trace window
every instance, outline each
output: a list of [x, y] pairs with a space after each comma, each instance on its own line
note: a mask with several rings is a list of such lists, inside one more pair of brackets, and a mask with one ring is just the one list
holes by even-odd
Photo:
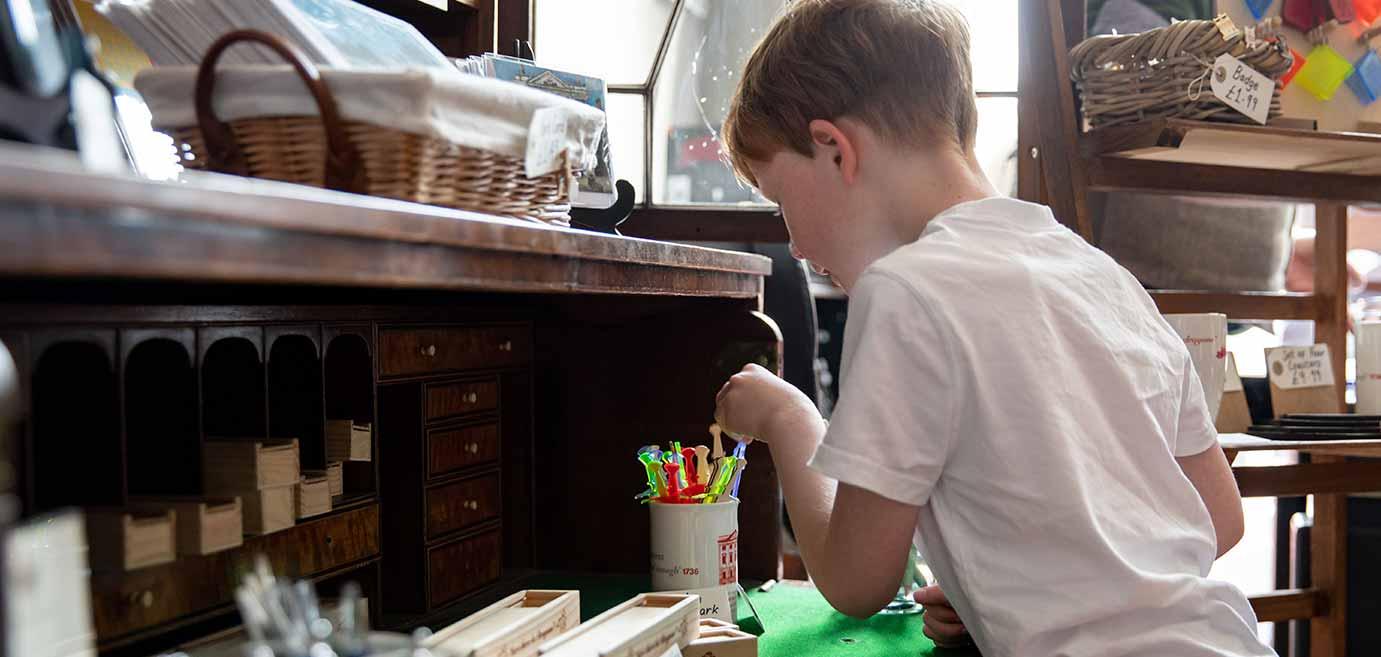
[[[761, 196], [739, 184], [721, 156], [718, 133], [747, 55], [787, 2], [781, 0], [536, 0], [534, 7], [535, 54], [538, 64], [603, 77], [609, 85], [608, 107], [614, 174], [633, 183], [640, 205], [714, 207], [766, 205]], [[978, 159], [1001, 193], [1016, 192], [1017, 100], [1017, 0], [951, 0], [969, 19], [973, 34], [975, 85], [979, 95]]]

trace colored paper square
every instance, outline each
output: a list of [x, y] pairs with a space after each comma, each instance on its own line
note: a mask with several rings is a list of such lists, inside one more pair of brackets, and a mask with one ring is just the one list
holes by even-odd
[[1288, 86], [1300, 70], [1305, 66], [1307, 59], [1304, 55], [1291, 48], [1292, 62], [1291, 68], [1281, 77], [1282, 87]]
[[1381, 16], [1381, 0], [1353, 0], [1353, 4], [1356, 15], [1363, 25], [1370, 25]]
[[1347, 83], [1363, 105], [1368, 105], [1376, 101], [1381, 93], [1381, 58], [1373, 51], [1369, 51], [1354, 65], [1354, 72], [1347, 78]]
[[1265, 17], [1267, 11], [1273, 3], [1274, 0], [1243, 0], [1255, 20], [1260, 21]]
[[1316, 0], [1283, 0], [1282, 17], [1285, 24], [1306, 33], [1326, 21], [1326, 9], [1318, 4]]
[[1325, 101], [1331, 100], [1336, 91], [1353, 71], [1352, 64], [1327, 45], [1318, 45], [1307, 55], [1307, 62], [1295, 77], [1295, 81], [1318, 99]]

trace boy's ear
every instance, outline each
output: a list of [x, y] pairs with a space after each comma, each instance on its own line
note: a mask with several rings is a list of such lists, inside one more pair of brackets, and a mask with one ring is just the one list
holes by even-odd
[[814, 156], [818, 158], [829, 158], [837, 168], [847, 184], [852, 184], [856, 178], [858, 167], [856, 144], [836, 123], [821, 119], [811, 120], [808, 127], [811, 137]]

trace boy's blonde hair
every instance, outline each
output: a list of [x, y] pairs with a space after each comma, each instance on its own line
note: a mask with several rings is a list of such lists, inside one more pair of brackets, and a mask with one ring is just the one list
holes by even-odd
[[734, 170], [748, 183], [756, 185], [747, 161], [765, 162], [785, 147], [808, 157], [811, 153], [810, 120], [854, 117], [884, 138], [912, 147], [925, 147], [943, 139], [967, 151], [973, 147], [977, 116], [969, 54], [970, 34], [964, 17], [952, 6], [937, 0], [794, 0], [755, 48], [746, 65], [724, 123], [723, 140]]

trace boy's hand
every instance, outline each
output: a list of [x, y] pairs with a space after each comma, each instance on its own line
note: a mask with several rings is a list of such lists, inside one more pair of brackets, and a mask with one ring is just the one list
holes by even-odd
[[794, 416], [804, 414], [818, 418], [819, 414], [813, 403], [799, 390], [764, 368], [755, 364], [748, 364], [725, 383], [716, 397], [716, 421], [723, 430], [744, 436], [769, 441], [775, 431]]
[[957, 613], [950, 605], [944, 593], [938, 585], [929, 585], [915, 592], [913, 598], [924, 607], [923, 619], [924, 623], [923, 630], [924, 635], [934, 641], [937, 646], [945, 648], [971, 645], [972, 640]]

